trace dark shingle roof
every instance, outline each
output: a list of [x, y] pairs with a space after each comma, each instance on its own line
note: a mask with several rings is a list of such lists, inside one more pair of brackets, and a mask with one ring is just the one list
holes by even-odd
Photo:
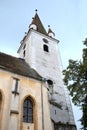
[[0, 52], [0, 68], [4, 69], [4, 70], [12, 72], [20, 75], [29, 77], [34, 78], [39, 80], [43, 79], [42, 78], [34, 69], [30, 68], [30, 66], [26, 63], [24, 59], [19, 59], [21, 58], [14, 57], [10, 55], [5, 54]]
[[43, 34], [48, 35], [40, 19], [37, 13], [36, 13], [34, 18], [33, 19], [31, 24], [35, 24], [37, 27], [37, 31]]

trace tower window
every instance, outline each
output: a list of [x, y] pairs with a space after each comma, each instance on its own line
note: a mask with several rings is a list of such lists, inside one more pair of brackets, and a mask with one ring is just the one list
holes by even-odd
[[25, 53], [26, 51], [24, 49], [23, 53], [23, 57], [25, 57]]
[[33, 123], [33, 103], [29, 97], [28, 97], [24, 100], [23, 109], [23, 122], [29, 123]]
[[44, 44], [43, 47], [44, 51], [49, 52], [49, 50], [48, 46]]
[[25, 49], [26, 45], [25, 43], [23, 49]]
[[48, 40], [44, 38], [43, 37], [43, 41], [46, 43], [48, 43]]
[[53, 93], [53, 81], [49, 80], [47, 80], [49, 92], [52, 96]]
[[53, 81], [51, 80], [47, 80], [47, 82], [49, 85], [53, 85]]

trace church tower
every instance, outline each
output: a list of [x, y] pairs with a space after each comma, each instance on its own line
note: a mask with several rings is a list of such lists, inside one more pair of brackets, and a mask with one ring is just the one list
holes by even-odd
[[49, 25], [48, 31], [47, 33], [37, 13], [37, 9], [36, 12], [36, 13], [30, 25], [29, 24], [29, 29], [28, 31], [21, 42], [21, 44], [18, 50], [18, 51], [20, 58], [24, 59], [30, 66], [33, 69], [41, 76], [42, 76], [46, 83], [47, 93], [48, 93], [48, 97], [50, 112], [50, 116], [52, 124], [53, 129], [56, 130], [62, 130], [68, 126], [68, 129], [75, 130], [76, 130], [75, 125], [72, 109], [68, 93], [66, 86], [65, 87], [63, 82], [62, 75], [62, 65], [60, 55], [58, 48], [59, 40], [56, 39], [55, 36], [54, 32], [51, 29]]
[[58, 48], [59, 42], [60, 41], [55, 38], [55, 35], [49, 25], [48, 31], [46, 31], [42, 23], [36, 10], [35, 16], [32, 20], [31, 24], [29, 25], [29, 29], [26, 33], [23, 39], [20, 43], [20, 46], [18, 50], [19, 56], [20, 57], [16, 57], [0, 52], [0, 130], [76, 130], [72, 109], [69, 97], [67, 88], [64, 85], [62, 77], [62, 65], [60, 55]]

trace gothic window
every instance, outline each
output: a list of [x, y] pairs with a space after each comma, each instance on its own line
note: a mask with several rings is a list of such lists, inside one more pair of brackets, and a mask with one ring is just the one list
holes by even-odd
[[1, 109], [2, 101], [2, 94], [0, 92], [0, 111], [1, 113]]
[[[1, 113], [2, 106], [2, 95], [0, 91], [0, 122], [1, 120], [2, 111]], [[1, 128], [1, 121], [0, 123], [0, 130]]]
[[33, 123], [33, 103], [29, 97], [28, 97], [24, 100], [23, 109], [23, 122], [29, 123]]
[[49, 50], [48, 46], [44, 44], [43, 47], [44, 51], [49, 52]]

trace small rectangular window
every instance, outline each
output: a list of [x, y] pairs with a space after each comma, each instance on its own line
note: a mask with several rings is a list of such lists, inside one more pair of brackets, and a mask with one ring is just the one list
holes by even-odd
[[26, 45], [25, 43], [23, 49], [25, 49]]
[[44, 44], [43, 47], [44, 51], [49, 52], [49, 50], [48, 46]]
[[26, 51], [24, 49], [23, 53], [23, 57], [25, 57], [25, 55]]

